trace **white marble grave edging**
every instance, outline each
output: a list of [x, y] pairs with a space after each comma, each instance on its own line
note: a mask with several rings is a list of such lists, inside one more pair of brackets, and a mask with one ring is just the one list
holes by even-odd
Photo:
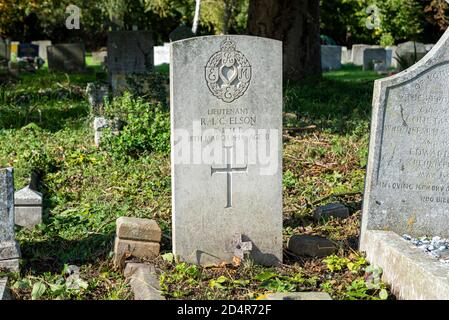
[[371, 264], [381, 267], [383, 270], [382, 280], [390, 285], [394, 294], [400, 299], [409, 300], [449, 300], [449, 266], [445, 265], [438, 260], [434, 259], [418, 248], [411, 244], [395, 233], [390, 231], [369, 230], [364, 233], [361, 243], [362, 250], [366, 252], [367, 258]]

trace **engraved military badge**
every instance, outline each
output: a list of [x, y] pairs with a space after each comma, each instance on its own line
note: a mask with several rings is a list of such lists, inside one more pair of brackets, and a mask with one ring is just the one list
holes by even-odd
[[209, 89], [214, 96], [228, 103], [232, 102], [242, 96], [250, 85], [251, 75], [251, 66], [249, 62], [241, 52], [236, 50], [236, 44], [228, 38], [222, 42], [220, 46], [221, 51], [217, 52], [211, 56], [205, 68], [205, 76]]

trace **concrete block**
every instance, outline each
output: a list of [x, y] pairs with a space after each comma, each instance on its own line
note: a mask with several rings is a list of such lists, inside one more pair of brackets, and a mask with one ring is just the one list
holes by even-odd
[[137, 240], [141, 241], [160, 242], [162, 233], [161, 230], [156, 221], [149, 219], [138, 218], [132, 217], [119, 217], [116, 222], [116, 234], [120, 239]]
[[125, 262], [126, 258], [131, 256], [138, 258], [154, 258], [158, 256], [160, 248], [160, 244], [156, 242], [149, 242], [130, 240], [121, 239], [116, 237], [115, 241], [114, 254], [114, 264], [119, 267], [123, 267]]

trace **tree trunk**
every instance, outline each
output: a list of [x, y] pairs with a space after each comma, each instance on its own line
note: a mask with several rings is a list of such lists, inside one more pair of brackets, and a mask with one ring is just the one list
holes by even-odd
[[226, 35], [227, 34], [229, 33], [229, 22], [231, 15], [232, 8], [229, 0], [225, 0], [224, 3], [223, 17], [222, 24], [222, 33]]
[[283, 41], [283, 69], [284, 79], [288, 81], [298, 81], [310, 76], [321, 76], [320, 39], [319, 0], [250, 0], [248, 19], [248, 34], [256, 36], [271, 38]]
[[222, 33], [226, 35], [227, 34], [229, 33], [230, 20], [237, 4], [237, 0], [224, 0], [224, 6], [222, 22]]

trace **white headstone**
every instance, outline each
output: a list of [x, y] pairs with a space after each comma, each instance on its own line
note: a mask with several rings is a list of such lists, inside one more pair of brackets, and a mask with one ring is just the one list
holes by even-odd
[[154, 64], [157, 65], [165, 64], [169, 64], [170, 60], [170, 43], [166, 43], [162, 46], [155, 46], [154, 49]]
[[47, 47], [51, 46], [52, 44], [53, 43], [49, 40], [40, 40], [36, 41], [32, 41], [31, 43], [39, 46], [39, 57], [46, 61], [47, 61]]
[[233, 257], [240, 257], [244, 253], [249, 253], [250, 257], [261, 264], [272, 265], [282, 261], [282, 74], [282, 43], [275, 40], [246, 36], [207, 36], [178, 41], [171, 44], [170, 76], [171, 80], [172, 166], [173, 252], [184, 261], [205, 265], [232, 261]]
[[341, 63], [343, 64], [347, 64], [352, 63], [352, 50], [347, 48], [348, 47], [342, 47], [342, 52]]

